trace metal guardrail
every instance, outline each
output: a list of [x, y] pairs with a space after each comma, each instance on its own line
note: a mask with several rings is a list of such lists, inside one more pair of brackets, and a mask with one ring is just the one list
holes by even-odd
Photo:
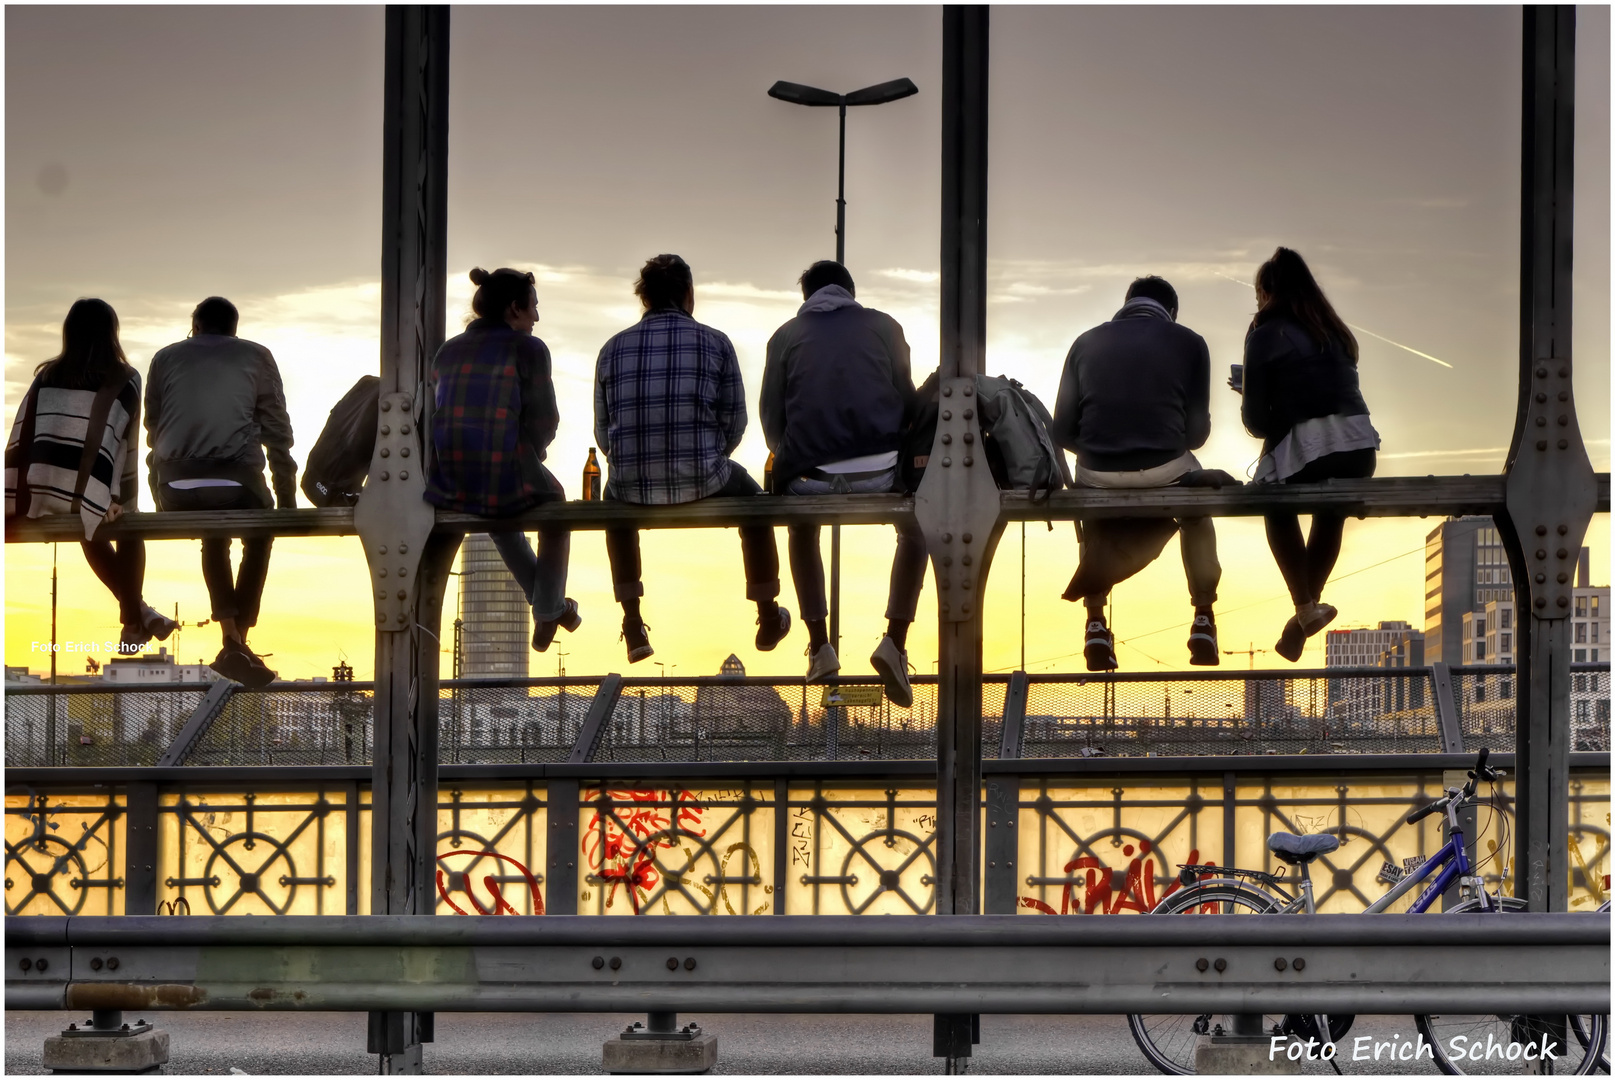
[[[997, 916], [894, 917], [872, 920], [803, 916], [755, 920], [477, 917], [453, 920], [416, 916], [252, 918], [49, 918], [6, 921], [7, 1009], [533, 1011], [641, 1011], [930, 1013], [1320, 1012], [1337, 1013], [1608, 1013], [1610, 1005], [1610, 923], [1607, 916], [1543, 913], [1498, 918], [1407, 916], [1202, 916], [1188, 919], [1042, 920]], [[1202, 972], [1197, 959], [1218, 958]], [[1274, 957], [1291, 958], [1281, 972]]]

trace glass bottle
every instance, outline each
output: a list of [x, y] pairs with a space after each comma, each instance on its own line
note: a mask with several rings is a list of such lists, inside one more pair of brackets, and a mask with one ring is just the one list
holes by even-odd
[[588, 501], [595, 501], [601, 499], [601, 471], [596, 454], [596, 448], [590, 446], [587, 460], [583, 470], [582, 479], [582, 499]]
[[766, 493], [774, 494], [774, 478], [775, 454], [771, 451], [768, 457], [765, 465], [763, 483], [763, 488]]

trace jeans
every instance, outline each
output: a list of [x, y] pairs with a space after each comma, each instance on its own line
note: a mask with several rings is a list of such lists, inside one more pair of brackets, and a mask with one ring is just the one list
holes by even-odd
[[[243, 552], [239, 569], [231, 580], [231, 538], [208, 538], [201, 541], [203, 578], [209, 593], [212, 620], [233, 619], [242, 632], [256, 625], [273, 543], [272, 536], [242, 539]], [[165, 486], [161, 508], [166, 511], [213, 511], [270, 509], [250, 489], [243, 487], [212, 487], [183, 490]]]
[[[1343, 538], [1344, 515], [1317, 512], [1312, 517], [1309, 536], [1303, 540], [1297, 514], [1272, 514], [1264, 517], [1269, 545], [1294, 602], [1299, 605], [1317, 601], [1338, 558]], [[1286, 478], [1285, 483], [1317, 482], [1329, 479], [1371, 478], [1376, 468], [1377, 456], [1373, 448], [1331, 454], [1308, 463], [1301, 471]]]
[[[780, 591], [778, 554], [772, 527], [764, 525], [739, 527], [748, 599], [755, 601], [773, 600]], [[625, 528], [606, 530], [606, 542], [616, 601], [620, 602], [644, 596], [638, 529]], [[730, 479], [710, 497], [741, 497], [760, 494], [762, 489], [740, 464], [730, 460]]]
[[[1062, 598], [1102, 601], [1116, 584], [1136, 574], [1158, 557], [1174, 533], [1181, 531], [1181, 552], [1192, 605], [1197, 607], [1215, 604], [1221, 573], [1213, 521], [1209, 518], [1177, 519], [1105, 519], [1078, 522], [1079, 566]], [[1166, 487], [1184, 473], [1200, 467], [1192, 454], [1187, 453], [1161, 467], [1133, 472], [1101, 472], [1078, 467], [1077, 486], [1114, 489]]]
[[[927, 564], [927, 547], [922, 533], [916, 524], [896, 525], [897, 545], [890, 577], [886, 619], [894, 621], [914, 622]], [[819, 543], [820, 525], [794, 525], [789, 527], [789, 559], [803, 621], [814, 621], [828, 618], [823, 561]], [[897, 490], [897, 470], [893, 468], [876, 476], [837, 484], [833, 481], [802, 477], [791, 480], [786, 487], [787, 495], [813, 495], [837, 493], [883, 493]]]
[[81, 542], [83, 553], [92, 570], [118, 600], [121, 625], [141, 627], [143, 623], [143, 580], [145, 564], [145, 544], [141, 539], [124, 539], [116, 543], [106, 540], [96, 540]]
[[535, 553], [525, 533], [519, 531], [497, 532], [489, 534], [490, 539], [531, 605], [536, 622], [553, 622], [560, 618], [565, 609], [565, 592], [568, 573], [570, 542], [570, 529], [558, 526], [550, 526], [539, 529], [540, 544], [539, 553]]

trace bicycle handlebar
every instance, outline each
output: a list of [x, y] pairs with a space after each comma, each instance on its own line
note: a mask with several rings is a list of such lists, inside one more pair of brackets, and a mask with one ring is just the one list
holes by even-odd
[[1461, 791], [1452, 788], [1444, 797], [1433, 801], [1411, 812], [1405, 819], [1406, 824], [1412, 824], [1438, 811], [1446, 809], [1455, 799], [1461, 797], [1466, 800], [1474, 796], [1477, 784], [1480, 780], [1493, 781], [1497, 780], [1497, 772], [1485, 766], [1489, 755], [1489, 749], [1483, 746], [1479, 751], [1474, 770], [1469, 772], [1469, 780]]

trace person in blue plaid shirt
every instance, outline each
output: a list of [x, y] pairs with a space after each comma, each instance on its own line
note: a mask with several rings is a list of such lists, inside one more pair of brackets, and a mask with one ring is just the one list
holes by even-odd
[[[748, 420], [738, 359], [728, 336], [693, 319], [693, 276], [689, 265], [677, 255], [658, 255], [645, 263], [634, 289], [645, 311], [639, 322], [609, 339], [598, 356], [595, 378], [595, 438], [610, 467], [603, 497], [641, 505], [683, 504], [704, 498], [757, 495], [762, 489], [730, 455], [739, 444]], [[778, 552], [770, 526], [748, 526], [739, 528], [749, 598], [758, 606], [757, 649], [768, 652], [789, 633], [790, 613], [776, 603], [780, 588]], [[622, 634], [631, 664], [654, 655], [639, 608], [643, 591], [638, 530], [627, 528], [605, 532], [615, 596], [624, 609]]]
[[[433, 362], [431, 374], [435, 395], [426, 501], [445, 509], [493, 517], [517, 515], [543, 502], [564, 498], [564, 488], [542, 463], [559, 423], [548, 348], [532, 331], [539, 317], [533, 273], [504, 268], [491, 273], [476, 267], [469, 275], [478, 288], [471, 303], [476, 316], [463, 333], [445, 342]], [[540, 550], [536, 555], [523, 531], [491, 532], [491, 540], [532, 606], [535, 624], [532, 648], [545, 652], [560, 626], [574, 632], [581, 623], [576, 602], [565, 596], [571, 534], [565, 526], [547, 525], [540, 529]]]

